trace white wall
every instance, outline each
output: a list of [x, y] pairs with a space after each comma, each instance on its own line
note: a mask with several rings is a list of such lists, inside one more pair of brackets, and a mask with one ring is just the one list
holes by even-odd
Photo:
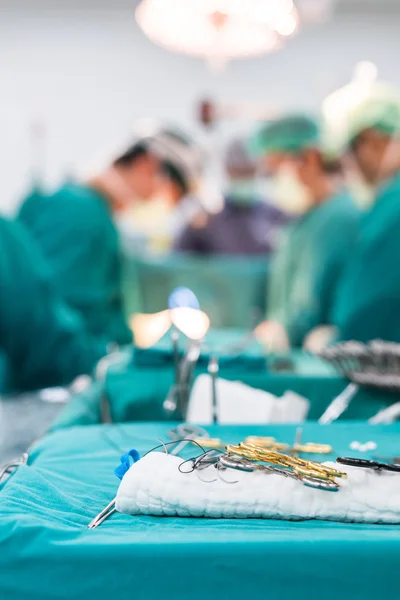
[[30, 157], [28, 125], [33, 115], [39, 113], [45, 116], [47, 135], [45, 163], [46, 180], [53, 182], [95, 154], [98, 148], [114, 139], [125, 136], [138, 117], [154, 117], [194, 128], [195, 103], [201, 96], [210, 95], [224, 101], [245, 100], [263, 100], [280, 108], [316, 108], [327, 93], [348, 81], [355, 63], [363, 58], [377, 63], [382, 78], [400, 84], [398, 61], [400, 55], [399, 16], [352, 19], [342, 17], [322, 26], [307, 29], [290, 41], [282, 51], [264, 58], [233, 64], [217, 79], [202, 62], [165, 52], [148, 42], [135, 25], [133, 11], [79, 11], [75, 9], [57, 11], [0, 10], [0, 209], [10, 211], [28, 183]]

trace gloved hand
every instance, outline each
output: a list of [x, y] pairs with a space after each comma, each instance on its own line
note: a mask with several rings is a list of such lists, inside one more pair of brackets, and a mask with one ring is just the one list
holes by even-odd
[[303, 344], [303, 349], [309, 351], [313, 353], [317, 353], [324, 349], [332, 342], [336, 335], [337, 329], [333, 326], [318, 326], [313, 329], [306, 337]]
[[258, 325], [254, 332], [255, 338], [263, 345], [267, 353], [284, 353], [290, 351], [290, 345], [287, 333], [283, 325], [276, 321], [269, 321], [267, 320]]

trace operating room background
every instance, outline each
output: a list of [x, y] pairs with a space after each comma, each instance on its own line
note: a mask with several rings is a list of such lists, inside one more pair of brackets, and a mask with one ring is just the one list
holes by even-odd
[[[327, 94], [349, 81], [355, 64], [361, 60], [371, 60], [377, 65], [381, 79], [400, 85], [398, 58], [400, 54], [400, 3], [384, 0], [385, 10], [380, 10], [381, 2], [340, 1], [335, 17], [328, 22], [307, 27], [292, 39], [278, 52], [259, 59], [233, 62], [221, 74], [213, 74], [205, 63], [199, 60], [167, 52], [148, 41], [136, 26], [134, 18], [134, 0], [115, 0], [111, 3], [97, 0], [0, 0], [0, 159], [2, 166], [2, 193], [0, 199], [0, 210], [12, 213], [30, 183], [32, 172], [32, 155], [29, 133], [30, 123], [38, 120], [45, 126], [45, 144], [38, 157], [39, 169], [47, 185], [55, 185], [63, 178], [94, 158], [98, 150], [126, 138], [138, 118], [148, 117], [179, 124], [194, 131], [199, 127], [196, 118], [196, 105], [203, 96], [211, 96], [222, 102], [261, 101], [279, 111], [289, 109], [316, 109]], [[240, 127], [237, 123], [230, 123], [227, 129]]]

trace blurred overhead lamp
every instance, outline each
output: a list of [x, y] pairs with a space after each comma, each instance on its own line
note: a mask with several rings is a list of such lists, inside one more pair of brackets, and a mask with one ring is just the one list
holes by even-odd
[[143, 31], [151, 41], [170, 50], [207, 59], [213, 67], [223, 66], [228, 60], [260, 56], [278, 49], [286, 38], [294, 34], [299, 27], [299, 16], [293, 0], [142, 0], [136, 11], [136, 20]]
[[210, 319], [206, 314], [200, 310], [187, 307], [181, 307], [170, 310], [171, 320], [174, 326], [182, 333], [192, 341], [201, 341], [206, 335], [210, 326]]
[[194, 293], [189, 289], [184, 287], [177, 287], [169, 297], [169, 302], [170, 316], [172, 323], [176, 328], [180, 332], [193, 341], [198, 341], [204, 338], [210, 326], [210, 320], [206, 314], [200, 310], [200, 305], [198, 300]]
[[167, 332], [171, 326], [171, 320], [169, 310], [165, 310], [155, 314], [143, 314], [139, 313], [132, 316], [130, 320], [130, 325], [134, 335], [135, 341], [135, 345], [140, 348], [149, 348], [156, 344]]
[[333, 14], [335, 6], [335, 0], [297, 0], [296, 4], [299, 11], [301, 20], [313, 23], [322, 23], [330, 19]]

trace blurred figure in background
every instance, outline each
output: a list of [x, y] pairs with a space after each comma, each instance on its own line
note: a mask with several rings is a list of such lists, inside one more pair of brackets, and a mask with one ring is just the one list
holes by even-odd
[[400, 342], [400, 274], [399, 270], [400, 258], [400, 96], [390, 94], [385, 97], [377, 96], [363, 102], [350, 116], [349, 139], [350, 153], [358, 170], [373, 193], [375, 200], [369, 211], [363, 219], [358, 244], [349, 255], [343, 281], [339, 291], [335, 313], [335, 321], [340, 339], [345, 340], [355, 339], [364, 342], [378, 338], [390, 341]]
[[[52, 195], [34, 194], [23, 203], [18, 218], [32, 234], [52, 268], [56, 283], [65, 301], [82, 315], [90, 333], [108, 341], [123, 344], [132, 342], [132, 334], [125, 321], [122, 295], [120, 239], [114, 220], [115, 215], [139, 199], [151, 200], [158, 186], [161, 166], [160, 157], [156, 148], [158, 140], [154, 138], [146, 138], [130, 147], [99, 175], [84, 183], [68, 183]], [[163, 138], [161, 146], [167, 143]]]
[[359, 213], [348, 194], [344, 191], [338, 161], [324, 156], [320, 125], [308, 116], [296, 115], [286, 117], [263, 126], [252, 141], [253, 150], [275, 176], [271, 194], [280, 207], [296, 217], [283, 236], [272, 266], [267, 305], [267, 320], [257, 328], [256, 335], [270, 351], [282, 351], [302, 345], [307, 335], [315, 326], [332, 324], [332, 305], [343, 268], [353, 249], [358, 230]]
[[5, 360], [4, 382], [0, 380], [0, 391], [15, 391], [30, 390], [53, 386], [67, 385], [78, 376], [84, 374], [91, 374], [100, 358], [106, 354], [106, 345], [94, 341], [86, 334], [81, 318], [65, 305], [53, 285], [51, 276], [38, 249], [25, 230], [17, 223], [10, 222], [0, 217], [0, 354]]
[[235, 140], [228, 146], [225, 157], [225, 168], [228, 181], [223, 210], [216, 214], [207, 214], [204, 210], [197, 213], [194, 217], [190, 225], [186, 227], [178, 237], [174, 246], [175, 250], [181, 252], [190, 252], [205, 255], [215, 254], [248, 255], [267, 255], [273, 250], [279, 229], [288, 219], [280, 210], [267, 204], [258, 187], [257, 170], [257, 164], [249, 155], [244, 140]]

